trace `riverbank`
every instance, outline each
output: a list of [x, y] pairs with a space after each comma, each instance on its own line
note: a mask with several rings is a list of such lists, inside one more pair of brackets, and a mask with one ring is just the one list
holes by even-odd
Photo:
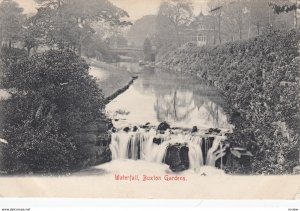
[[188, 73], [200, 79], [205, 79], [220, 90], [225, 96], [226, 102], [225, 111], [229, 114], [231, 123], [235, 125], [234, 133], [228, 137], [231, 143], [235, 147], [242, 147], [247, 149], [252, 152], [254, 156], [251, 160], [251, 169], [246, 169], [241, 166], [233, 166], [228, 170], [233, 173], [244, 173], [250, 170], [254, 174], [277, 174], [292, 173], [292, 169], [299, 164], [299, 150], [300, 146], [299, 133], [300, 129], [299, 120], [300, 112], [299, 95], [300, 75], [296, 58], [298, 55], [298, 43], [300, 39], [300, 34], [293, 30], [286, 32], [272, 32], [266, 35], [262, 35], [248, 40], [229, 43], [217, 46], [206, 46], [202, 47], [192, 46], [183, 46], [165, 55], [160, 61], [160, 65], [167, 70]]
[[91, 65], [90, 74], [96, 78], [97, 79], [97, 83], [99, 87], [103, 92], [107, 103], [113, 99], [120, 94], [129, 88], [129, 87], [133, 82], [136, 78], [133, 74], [124, 69], [113, 64], [109, 64], [95, 60], [91, 60], [87, 59], [87, 62]]

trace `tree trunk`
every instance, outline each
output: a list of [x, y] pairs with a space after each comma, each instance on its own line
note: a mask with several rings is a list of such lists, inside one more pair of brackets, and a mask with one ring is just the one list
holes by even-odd
[[29, 47], [27, 47], [27, 52], [29, 58], [30, 54], [31, 48]]
[[219, 14], [218, 26], [219, 40], [219, 44], [223, 43], [222, 42], [221, 37], [221, 11]]
[[0, 28], [0, 52], [2, 52], [2, 48], [3, 38], [3, 28], [1, 23]]
[[80, 58], [82, 55], [82, 47], [81, 42], [78, 47], [78, 54]]

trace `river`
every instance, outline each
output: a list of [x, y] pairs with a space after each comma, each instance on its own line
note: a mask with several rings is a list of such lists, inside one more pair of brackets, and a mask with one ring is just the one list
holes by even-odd
[[[216, 89], [194, 78], [185, 75], [175, 74], [159, 70], [143, 68], [133, 65], [127, 66], [128, 70], [138, 75], [138, 79], [131, 85], [129, 89], [117, 97], [108, 104], [106, 108], [108, 115], [112, 118], [115, 131], [112, 135], [112, 141], [110, 146], [112, 153], [113, 163], [120, 163], [124, 167], [125, 163], [129, 164], [128, 170], [141, 163], [156, 163], [158, 168], [167, 165], [174, 172], [180, 172], [186, 170], [190, 170], [198, 172], [208, 167], [215, 168], [215, 167], [222, 168], [223, 163], [222, 159], [225, 153], [226, 134], [230, 132], [232, 128], [223, 109], [224, 99]], [[159, 125], [167, 128], [157, 130]]]
[[[224, 101], [222, 97], [214, 87], [208, 86], [198, 80], [188, 76], [169, 73], [152, 69], [142, 69], [138, 78], [130, 88], [107, 105], [106, 109], [114, 119], [114, 125], [118, 127], [133, 125], [141, 125], [148, 122], [152, 125], [157, 125], [165, 120], [174, 127], [181, 127], [183, 128], [196, 126], [200, 128], [230, 128], [227, 118], [223, 110]], [[126, 118], [121, 118], [120, 116], [124, 117], [123, 113], [127, 113]], [[138, 72], [133, 66], [131, 71]]]

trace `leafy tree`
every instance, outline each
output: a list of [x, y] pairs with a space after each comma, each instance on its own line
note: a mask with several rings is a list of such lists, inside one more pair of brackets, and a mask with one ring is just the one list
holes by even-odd
[[260, 35], [262, 31], [262, 29], [268, 26], [270, 21], [271, 20], [273, 20], [273, 16], [270, 20], [271, 17], [269, 17], [270, 15], [267, 11], [270, 9], [267, 1], [261, 0], [255, 0], [251, 2], [250, 9], [250, 20], [251, 24], [255, 26], [257, 35]]
[[22, 23], [24, 16], [22, 15], [23, 9], [19, 7], [17, 3], [12, 0], [3, 0], [0, 4], [0, 43], [6, 42], [9, 47], [11, 47], [13, 43], [14, 43], [19, 40], [20, 35], [19, 32], [20, 32], [22, 27]]
[[160, 52], [166, 52], [174, 47], [178, 47], [182, 42], [182, 30], [184, 26], [191, 22], [193, 15], [191, 2], [188, 0], [171, 0], [163, 2], [160, 6], [159, 11], [157, 17], [157, 28], [155, 38], [156, 42], [155, 44], [160, 47]]
[[211, 12], [215, 17], [215, 28], [218, 28], [220, 32], [219, 40], [226, 42], [230, 41], [234, 41], [240, 39], [250, 38], [261, 34], [264, 32], [270, 31], [271, 28], [276, 29], [284, 30], [288, 30], [292, 28], [292, 18], [293, 18], [291, 14], [283, 13], [278, 14], [273, 12], [273, 5], [281, 5], [278, 7], [282, 8], [289, 7], [286, 5], [293, 5], [291, 0], [275, 0], [271, 1], [265, 0], [240, 0], [236, 1], [216, 0], [210, 0], [208, 3]]
[[70, 49], [77, 49], [80, 56], [81, 54], [82, 44], [85, 40], [90, 38], [95, 31], [90, 25], [94, 22], [107, 22], [112, 25], [124, 26], [130, 24], [129, 22], [123, 21], [121, 19], [129, 16], [126, 12], [116, 7], [107, 0], [89, 0], [85, 1], [75, 0], [36, 0], [41, 6], [38, 10], [38, 12], [34, 20], [45, 32], [44, 37], [46, 45], [57, 47], [61, 49], [65, 48]]
[[[78, 167], [81, 163], [86, 161], [81, 159], [81, 152], [82, 148], [79, 140], [76, 139], [77, 135], [85, 125], [99, 119], [105, 120], [105, 115], [103, 114], [104, 104], [104, 98], [95, 81], [88, 73], [89, 67], [86, 62], [70, 51], [55, 50], [51, 50], [41, 54], [37, 54], [9, 65], [4, 80], [4, 86], [11, 90], [12, 99], [5, 101], [4, 133], [3, 136], [9, 142], [6, 155], [7, 167], [20, 167], [16, 169], [9, 169], [12, 171], [41, 171], [45, 172], [62, 171], [66, 171]], [[16, 163], [13, 166], [11, 162]]]
[[24, 21], [23, 26], [21, 32], [21, 39], [24, 45], [24, 46], [27, 50], [28, 55], [30, 55], [31, 50], [34, 48], [36, 48], [42, 44], [43, 33], [44, 33], [42, 28], [38, 27], [36, 23], [32, 20], [32, 17], [29, 17]]

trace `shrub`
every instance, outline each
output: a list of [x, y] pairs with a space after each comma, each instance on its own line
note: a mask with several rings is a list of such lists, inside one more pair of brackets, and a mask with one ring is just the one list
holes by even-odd
[[63, 51], [51, 50], [44, 53], [35, 55], [29, 58], [25, 58], [16, 62], [10, 66], [8, 71], [4, 78], [4, 87], [14, 91], [11, 91], [12, 96], [10, 100], [5, 101], [4, 137], [9, 143], [6, 150], [6, 155], [7, 167], [12, 171], [32, 171], [53, 172], [70, 170], [79, 166], [85, 160], [79, 160], [81, 151], [80, 144], [77, 143], [74, 137], [78, 134], [83, 126], [97, 119], [106, 119], [103, 113], [104, 105], [104, 98], [102, 92], [98, 87], [95, 80], [88, 73], [89, 66], [85, 61], [72, 52], [68, 51]]
[[[300, 74], [297, 64], [296, 59], [300, 34], [294, 30], [287, 32], [280, 32], [276, 31], [245, 41], [234, 42], [214, 47], [202, 47], [184, 46], [164, 56], [161, 62], [163, 67], [171, 70], [175, 68], [178, 70], [193, 74], [199, 77], [217, 82], [218, 86], [224, 95], [227, 103], [227, 111], [231, 117], [231, 121], [235, 126], [233, 135], [229, 138], [234, 146], [238, 146], [245, 147], [253, 153], [252, 168], [252, 173], [273, 173], [277, 174], [284, 173], [291, 173], [291, 169], [299, 163], [299, 145], [300, 141], [299, 134], [300, 100], [299, 86]], [[234, 168], [231, 172], [236, 172]]]

